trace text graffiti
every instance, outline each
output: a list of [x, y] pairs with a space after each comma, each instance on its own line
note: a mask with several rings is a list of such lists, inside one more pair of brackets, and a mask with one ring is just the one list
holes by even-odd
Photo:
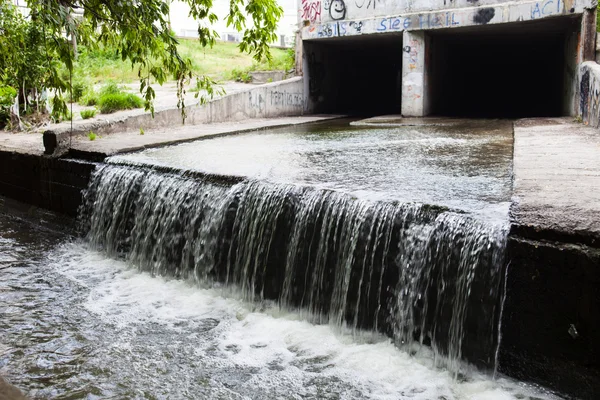
[[460, 24], [454, 12], [444, 12], [446, 13], [433, 14], [417, 15], [406, 17], [388, 17], [381, 19], [377, 27], [377, 31], [381, 32], [388, 31], [396, 31], [407, 30], [411, 28], [420, 29], [452, 27]]
[[261, 94], [253, 94], [251, 91], [249, 94], [249, 103], [251, 107], [256, 109], [260, 112], [262, 112], [264, 108], [265, 104], [265, 102]]
[[321, 12], [322, 6], [320, 0], [302, 0], [302, 19], [310, 21], [311, 23], [320, 22], [321, 18]]
[[303, 97], [302, 93], [295, 92], [279, 91], [270, 91], [271, 105], [275, 106], [284, 107], [303, 107]]
[[562, 13], [561, 0], [547, 0], [543, 2], [534, 3], [536, 4], [531, 7], [531, 19], [535, 19], [550, 15]]

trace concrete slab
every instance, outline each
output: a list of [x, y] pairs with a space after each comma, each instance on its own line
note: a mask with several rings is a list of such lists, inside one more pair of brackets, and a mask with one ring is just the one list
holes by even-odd
[[561, 119], [534, 119], [520, 120], [515, 123], [514, 136], [514, 196], [511, 211], [511, 219], [519, 235], [539, 239], [564, 240], [582, 242], [596, 246], [600, 246], [600, 136], [597, 130], [572, 121], [569, 117]]
[[288, 117], [263, 119], [251, 119], [244, 121], [183, 126], [174, 128], [159, 128], [145, 131], [143, 136], [139, 132], [127, 131], [98, 137], [93, 142], [84, 136], [73, 136], [70, 148], [75, 151], [86, 153], [101, 157], [122, 153], [142, 150], [147, 148], [158, 147], [178, 143], [206, 138], [238, 133], [244, 131], [249, 131], [323, 121], [341, 117], [334, 115], [313, 115], [309, 116]]
[[42, 138], [42, 134], [38, 132], [33, 132], [25, 133], [21, 132], [17, 133], [12, 133], [0, 130], [0, 151], [21, 153], [26, 154], [43, 155], [44, 149]]

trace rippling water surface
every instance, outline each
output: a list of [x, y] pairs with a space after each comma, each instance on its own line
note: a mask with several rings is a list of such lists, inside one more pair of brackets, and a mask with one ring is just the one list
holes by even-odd
[[154, 399], [404, 399], [440, 400], [465, 399], [553, 399], [552, 395], [521, 383], [502, 378], [495, 381], [475, 371], [455, 378], [445, 370], [433, 368], [432, 355], [425, 349], [415, 349], [417, 355], [412, 356], [396, 348], [386, 338], [366, 333], [341, 332], [327, 325], [312, 325], [297, 314], [281, 310], [267, 303], [250, 303], [239, 300], [236, 289], [202, 288], [188, 282], [154, 277], [136, 270], [126, 262], [109, 258], [90, 249], [86, 243], [76, 240], [49, 214], [20, 215], [4, 207], [0, 212], [0, 373], [33, 398], [73, 399], [77, 398]]
[[371, 200], [387, 200], [436, 204], [466, 211], [488, 220], [506, 221], [512, 188], [512, 125], [511, 121], [458, 120], [440, 125], [398, 126], [367, 126], [349, 125], [348, 119], [338, 121], [281, 128], [198, 141], [121, 156], [113, 157], [113, 162], [157, 164], [196, 170], [210, 173], [241, 176], [281, 183], [301, 184], [347, 192], [359, 197]]

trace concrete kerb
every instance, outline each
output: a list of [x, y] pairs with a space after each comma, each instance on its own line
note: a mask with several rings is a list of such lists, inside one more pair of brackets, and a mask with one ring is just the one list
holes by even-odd
[[[307, 124], [317, 123], [337, 119], [348, 117], [344, 115], [313, 115], [302, 120], [292, 121], [288, 118], [274, 119], [268, 124], [259, 124], [254, 126], [243, 128], [236, 127], [224, 130], [219, 130], [214, 133], [204, 134], [195, 136], [178, 138], [171, 140], [159, 140], [144, 144], [134, 146], [122, 147], [114, 151], [96, 151], [80, 149], [74, 146], [69, 148], [63, 155], [70, 158], [96, 162], [101, 162], [107, 157], [118, 154], [123, 154], [141, 151], [147, 149], [163, 147], [190, 142], [201, 140], [205, 140], [251, 132], [257, 132], [267, 130]], [[277, 123], [280, 119], [281, 123]]]
[[116, 118], [87, 122], [80, 122], [70, 127], [64, 127], [48, 130], [43, 133], [44, 154], [55, 157], [61, 156], [68, 153], [73, 136], [86, 136], [91, 130], [95, 133], [104, 135], [135, 130], [178, 126], [243, 120], [257, 118], [266, 118], [303, 115], [305, 107], [303, 95], [303, 77], [296, 77], [285, 80], [256, 86], [252, 88], [241, 92], [233, 93], [211, 101], [203, 105], [197, 104], [186, 107], [186, 118], [184, 122], [180, 108], [162, 110], [154, 112], [154, 117], [149, 113], [137, 114]]

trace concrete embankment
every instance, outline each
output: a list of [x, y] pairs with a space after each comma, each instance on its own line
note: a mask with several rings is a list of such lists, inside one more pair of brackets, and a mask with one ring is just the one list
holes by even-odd
[[507, 274], [507, 293], [502, 324], [502, 339], [499, 363], [500, 371], [517, 378], [538, 383], [578, 398], [594, 399], [600, 391], [600, 315], [598, 311], [600, 304], [600, 158], [600, 137], [595, 130], [573, 122], [569, 119], [519, 120], [514, 127], [514, 193], [508, 249], [511, 262]]
[[[600, 392], [600, 317], [598, 311], [600, 304], [600, 206], [600, 138], [596, 130], [567, 119], [533, 119], [516, 121], [514, 131], [514, 192], [508, 250], [511, 261], [507, 271], [506, 296], [501, 327], [502, 337], [499, 356], [499, 370], [507, 375], [528, 381], [536, 382], [577, 398], [592, 399]], [[74, 216], [81, 201], [81, 189], [86, 187], [95, 164], [88, 161], [45, 157], [38, 150], [27, 152], [4, 151], [0, 156], [0, 194]], [[239, 130], [323, 120], [323, 117], [294, 117], [271, 120], [257, 119], [239, 123], [188, 126], [165, 130], [149, 130], [143, 137], [133, 130], [103, 137], [92, 142], [83, 137], [72, 138], [71, 155], [100, 160], [110, 154], [168, 144], [173, 142], [233, 133]]]
[[[256, 86], [250, 89], [227, 95], [202, 105], [195, 105], [186, 108], [186, 115], [185, 124], [194, 126], [202, 124], [229, 123], [254, 119], [274, 118], [288, 116], [301, 116], [304, 112], [303, 87], [303, 77], [296, 77], [287, 80]], [[44, 134], [43, 141], [46, 154], [56, 156], [65, 154], [71, 146], [74, 136], [86, 136], [91, 130], [96, 134], [103, 135], [126, 132], [163, 128], [172, 128], [184, 126], [181, 109], [173, 108], [155, 112], [154, 118], [150, 113], [135, 113], [119, 119], [114, 119], [78, 124], [72, 128], [65, 126], [61, 128], [47, 130]]]

